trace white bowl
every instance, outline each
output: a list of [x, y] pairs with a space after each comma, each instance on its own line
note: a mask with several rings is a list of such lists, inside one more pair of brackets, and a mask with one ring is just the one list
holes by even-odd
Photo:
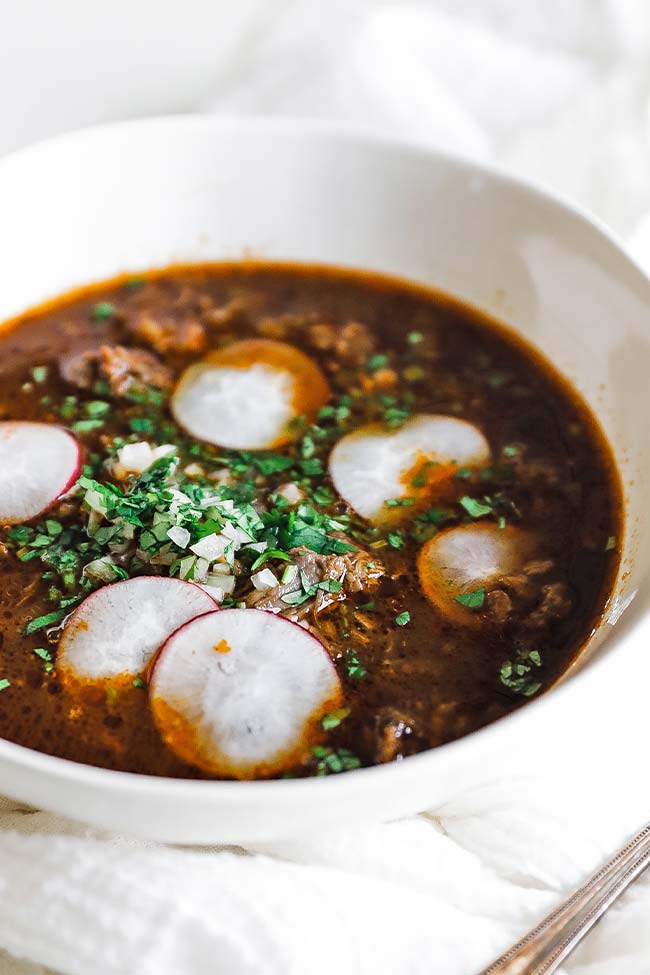
[[0, 789], [12, 796], [95, 825], [183, 843], [258, 841], [337, 822], [399, 815], [442, 803], [484, 776], [507, 775], [520, 768], [548, 768], [560, 759], [581, 762], [587, 774], [632, 735], [646, 733], [645, 696], [650, 667], [641, 632], [650, 601], [647, 576], [650, 563], [645, 495], [648, 460], [650, 283], [615, 240], [591, 220], [549, 195], [477, 165], [378, 138], [306, 122], [178, 117], [108, 126], [70, 134], [0, 160], [0, 321], [71, 287], [113, 275], [173, 262], [253, 256], [337, 264], [392, 273], [448, 291], [504, 320], [542, 350], [573, 381], [595, 410], [614, 448], [625, 482], [627, 517], [624, 562], [606, 618], [590, 641], [586, 665], [555, 689], [513, 715], [456, 742], [394, 764], [319, 779], [242, 783], [161, 779], [87, 767], [0, 741]]

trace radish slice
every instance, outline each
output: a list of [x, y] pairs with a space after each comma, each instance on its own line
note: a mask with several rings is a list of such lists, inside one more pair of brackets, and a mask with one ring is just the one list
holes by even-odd
[[143, 576], [108, 585], [89, 595], [75, 611], [64, 628], [57, 653], [57, 671], [81, 680], [97, 680], [124, 675], [140, 675], [145, 671], [155, 652], [175, 629], [198, 615], [217, 609], [217, 604], [207, 593], [196, 585], [173, 578]]
[[215, 775], [239, 778], [253, 778], [274, 775], [299, 763], [322, 736], [320, 721], [325, 713], [340, 706], [342, 695], [338, 676], [326, 648], [309, 631], [279, 616], [254, 609], [231, 609], [203, 616], [185, 625], [169, 638], [156, 660], [150, 680], [150, 702], [156, 724], [167, 745], [183, 759]]
[[195, 437], [219, 446], [236, 449], [265, 449], [279, 446], [291, 440], [290, 421], [299, 415], [313, 416], [327, 401], [331, 394], [327, 381], [315, 362], [295, 347], [284, 343], [259, 339], [238, 342], [210, 354], [184, 371], [173, 394], [171, 408], [177, 422]]
[[[487, 464], [490, 458], [489, 445], [481, 432], [473, 425], [457, 418], [441, 415], [419, 414], [410, 419], [399, 430], [388, 432], [381, 424], [372, 424], [359, 429], [342, 438], [332, 450], [329, 461], [330, 475], [336, 489], [358, 514], [374, 522], [393, 521], [413, 512], [413, 505], [428, 504], [446, 481], [461, 467], [475, 467]], [[387, 506], [386, 502], [393, 499], [412, 499], [409, 507]]]
[[75, 483], [81, 468], [81, 451], [78, 443], [69, 433], [59, 427], [43, 423], [18, 421], [0, 422], [0, 524], [15, 524], [29, 520], [48, 510]]
[[[428, 600], [449, 619], [471, 625], [481, 624], [485, 619], [482, 611], [485, 590], [503, 577], [520, 570], [532, 554], [532, 541], [529, 535], [514, 526], [507, 526], [502, 529], [492, 523], [478, 523], [448, 529], [436, 535], [423, 546], [418, 557], [418, 569], [421, 586]], [[460, 595], [469, 605], [457, 601]]]

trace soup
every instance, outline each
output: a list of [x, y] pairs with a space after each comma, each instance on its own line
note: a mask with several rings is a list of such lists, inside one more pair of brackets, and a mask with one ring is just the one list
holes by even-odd
[[388, 278], [334, 269], [245, 263], [171, 268], [81, 289], [8, 323], [0, 335], [0, 491], [2, 616], [0, 662], [0, 733], [5, 739], [78, 762], [153, 775], [235, 778], [322, 775], [392, 761], [457, 738], [505, 715], [556, 682], [599, 622], [616, 574], [622, 526], [621, 487], [608, 447], [586, 405], [541, 356], [506, 329], [450, 298]]

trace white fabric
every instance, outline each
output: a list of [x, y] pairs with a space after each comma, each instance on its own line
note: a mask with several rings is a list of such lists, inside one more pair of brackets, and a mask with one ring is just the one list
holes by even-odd
[[[400, 822], [303, 837], [263, 850], [179, 850], [97, 833], [8, 801], [0, 806], [0, 947], [0, 975], [223, 975], [432, 975], [471, 975], [526, 930], [650, 816], [630, 782], [618, 778], [618, 769], [603, 764], [600, 780], [584, 782], [569, 769], [550, 780], [500, 781], [498, 771], [445, 807]], [[220, 34], [210, 97], [172, 103], [225, 112], [268, 112], [318, 115], [371, 125], [497, 161], [521, 173], [553, 183], [629, 236], [638, 226], [638, 256], [650, 265], [650, 219], [641, 221], [650, 204], [648, 129], [650, 10], [646, 0], [443, 0], [397, 4], [370, 0], [274, 0], [273, 5], [258, 1], [259, 23]], [[565, 975], [648, 975], [650, 971], [650, 879], [638, 882], [566, 964]], [[147, 21], [148, 46], [156, 45], [156, 16]], [[91, 77], [84, 79], [84, 98], [92, 89]], [[112, 49], [110, 63], [119, 63], [119, 51]]]

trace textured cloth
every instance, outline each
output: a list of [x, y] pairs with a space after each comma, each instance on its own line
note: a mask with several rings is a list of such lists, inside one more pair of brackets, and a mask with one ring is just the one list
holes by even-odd
[[[398, 822], [301, 837], [264, 849], [173, 849], [92, 831], [47, 814], [0, 801], [0, 948], [0, 975], [307, 975], [471, 975], [522, 934], [650, 817], [650, 811], [621, 770], [603, 764], [599, 777], [560, 772], [553, 780], [492, 778], [436, 810]], [[255, 17], [240, 16], [230, 35], [221, 33], [207, 97], [187, 94], [169, 105], [216, 111], [312, 115], [371, 126], [500, 163], [517, 172], [546, 181], [579, 200], [629, 237], [638, 227], [637, 254], [650, 265], [650, 220], [641, 221], [650, 204], [647, 108], [650, 89], [650, 11], [646, 0], [442, 0], [396, 4], [363, 0], [279, 0], [269, 5], [260, 0]], [[648, 975], [650, 971], [650, 879], [638, 882], [565, 965], [565, 975]], [[156, 48], [156, 16], [146, 21], [147, 50]], [[142, 27], [129, 3], [130, 37]], [[91, 77], [84, 79], [84, 99], [92, 98]], [[182, 6], [192, 18], [196, 0]], [[108, 60], [123, 67], [118, 50]]]

